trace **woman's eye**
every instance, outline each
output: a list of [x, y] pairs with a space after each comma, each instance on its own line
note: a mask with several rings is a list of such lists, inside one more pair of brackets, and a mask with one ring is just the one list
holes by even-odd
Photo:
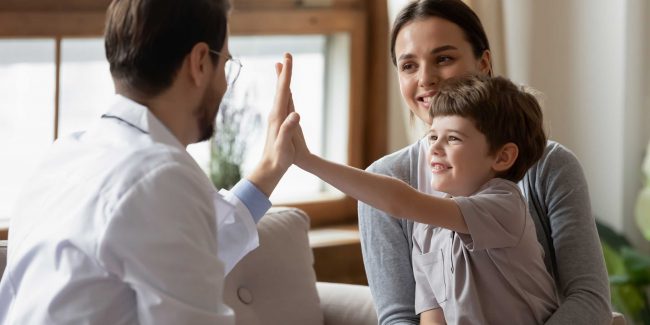
[[405, 72], [409, 72], [415, 69], [415, 65], [411, 63], [405, 63], [400, 66], [400, 70]]

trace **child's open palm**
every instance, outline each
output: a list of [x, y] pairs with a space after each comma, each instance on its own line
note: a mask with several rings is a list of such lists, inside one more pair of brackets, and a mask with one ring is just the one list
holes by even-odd
[[[302, 168], [306, 162], [307, 162], [308, 158], [311, 154], [307, 146], [301, 126], [299, 124], [298, 127], [294, 129], [292, 140], [294, 146], [295, 152], [295, 157], [294, 162], [297, 166]], [[289, 105], [292, 109], [292, 112], [294, 107], [292, 98], [290, 96], [289, 101]]]

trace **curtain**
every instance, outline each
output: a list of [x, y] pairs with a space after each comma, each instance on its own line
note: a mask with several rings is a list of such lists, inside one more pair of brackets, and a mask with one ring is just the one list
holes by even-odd
[[462, 0], [475, 11], [479, 17], [484, 27], [490, 43], [492, 58], [493, 73], [496, 77], [498, 75], [507, 76], [506, 65], [506, 55], [503, 15], [504, 17], [502, 0]]

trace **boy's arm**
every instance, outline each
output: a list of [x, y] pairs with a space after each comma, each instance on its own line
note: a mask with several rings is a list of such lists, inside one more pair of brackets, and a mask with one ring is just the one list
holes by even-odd
[[420, 314], [420, 325], [442, 325], [446, 324], [446, 322], [442, 308], [436, 308], [434, 309], [425, 311]]
[[295, 163], [302, 169], [317, 176], [341, 191], [357, 199], [386, 212], [391, 215], [412, 220], [418, 222], [446, 228], [461, 233], [468, 233], [467, 226], [459, 208], [453, 200], [437, 197], [420, 192], [401, 181], [387, 176], [371, 173], [352, 167], [331, 162], [310, 153], [302, 136], [302, 132], [299, 127], [293, 139], [296, 150], [296, 158]]
[[610, 289], [602, 251], [591, 206], [588, 188], [583, 169], [575, 155], [559, 144], [551, 143], [542, 159], [531, 172], [533, 176], [534, 192], [529, 195], [536, 195], [543, 204], [542, 211], [536, 212], [540, 218], [549, 218], [550, 227], [557, 266], [557, 287], [562, 299], [560, 306], [546, 322], [546, 324], [611, 324]]

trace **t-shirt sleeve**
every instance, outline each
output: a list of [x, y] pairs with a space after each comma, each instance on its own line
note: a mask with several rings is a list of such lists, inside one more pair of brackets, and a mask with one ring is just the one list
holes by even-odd
[[459, 234], [461, 239], [469, 250], [478, 250], [511, 247], [516, 246], [524, 232], [527, 216], [526, 204], [520, 190], [516, 184], [502, 179], [493, 179], [487, 183], [474, 195], [467, 197], [457, 197], [453, 198], [459, 207], [469, 230], [469, 234]]

